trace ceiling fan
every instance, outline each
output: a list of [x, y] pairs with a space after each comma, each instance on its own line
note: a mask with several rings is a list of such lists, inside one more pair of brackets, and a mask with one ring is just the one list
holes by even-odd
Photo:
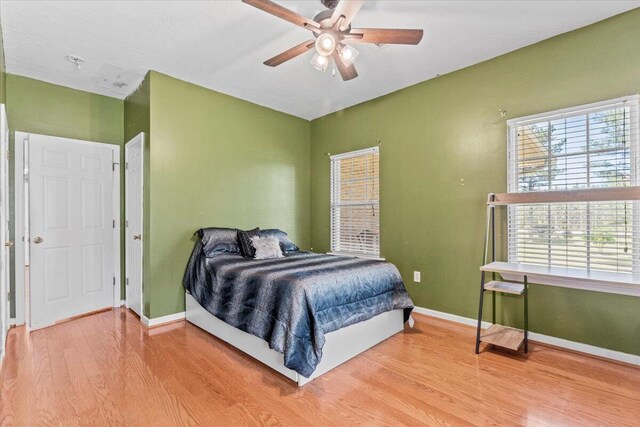
[[349, 44], [365, 43], [386, 44], [400, 44], [417, 45], [423, 37], [423, 29], [390, 29], [364, 28], [356, 29], [351, 27], [351, 22], [364, 3], [364, 0], [321, 0], [322, 4], [329, 9], [320, 12], [312, 20], [269, 0], [241, 0], [245, 3], [311, 31], [315, 37], [281, 53], [263, 63], [268, 66], [275, 67], [310, 50], [315, 47], [316, 53], [311, 60], [311, 64], [320, 71], [326, 71], [332, 58], [341, 76], [345, 81], [350, 80], [358, 76], [353, 64], [360, 53]]

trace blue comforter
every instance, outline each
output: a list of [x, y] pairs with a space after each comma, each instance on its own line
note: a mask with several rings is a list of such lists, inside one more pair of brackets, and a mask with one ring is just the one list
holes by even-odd
[[306, 377], [311, 375], [320, 361], [326, 334], [394, 309], [405, 309], [405, 322], [414, 306], [407, 293], [397, 268], [391, 263], [373, 260], [302, 252], [288, 254], [285, 258], [262, 260], [246, 259], [236, 254], [221, 254], [207, 259], [202, 250], [202, 244], [198, 241], [190, 259], [183, 282], [184, 286], [207, 311], [228, 324], [267, 341], [271, 348], [283, 354], [285, 366]]

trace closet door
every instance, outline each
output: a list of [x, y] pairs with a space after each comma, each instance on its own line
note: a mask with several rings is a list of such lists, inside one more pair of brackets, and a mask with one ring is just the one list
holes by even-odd
[[42, 135], [31, 134], [29, 139], [30, 229], [30, 280], [31, 328], [35, 329], [47, 326], [66, 318], [113, 306], [114, 296], [116, 263], [114, 253], [114, 190], [115, 168], [113, 164], [114, 146], [103, 144]]
[[144, 134], [141, 133], [125, 145], [125, 157], [126, 163], [125, 168], [126, 214], [126, 295], [127, 306], [140, 316], [143, 316], [143, 241], [142, 237], [143, 227], [143, 164]]

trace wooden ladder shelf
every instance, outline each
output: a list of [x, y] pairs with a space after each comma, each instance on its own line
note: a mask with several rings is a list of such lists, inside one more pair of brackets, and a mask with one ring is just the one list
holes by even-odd
[[[487, 207], [487, 218], [484, 247], [483, 262], [481, 270], [480, 293], [475, 353], [479, 354], [481, 341], [486, 343], [516, 351], [523, 347], [525, 353], [528, 353], [528, 278], [524, 274], [524, 283], [497, 280], [495, 271], [491, 271], [487, 258], [488, 254], [489, 242], [491, 242], [491, 262], [495, 262], [496, 255], [495, 244], [495, 194], [489, 193]], [[524, 329], [518, 329], [502, 325], [496, 324], [496, 293], [502, 293], [522, 296], [524, 307]], [[483, 308], [485, 292], [492, 292], [492, 325], [483, 332], [482, 328]], [[485, 283], [487, 271], [491, 273], [491, 280]]]

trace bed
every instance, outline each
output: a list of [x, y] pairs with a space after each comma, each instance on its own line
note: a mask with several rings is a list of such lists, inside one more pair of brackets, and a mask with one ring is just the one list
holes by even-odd
[[[186, 320], [223, 340], [302, 385], [402, 330], [409, 319], [413, 304], [406, 291], [398, 271], [394, 265], [384, 261], [320, 254], [296, 250], [283, 252], [284, 257], [273, 259], [247, 259], [233, 250], [211, 251], [211, 241], [205, 229], [199, 231], [200, 238], [196, 243], [187, 267], [183, 283], [186, 290]], [[229, 232], [229, 245], [234, 245]]]

